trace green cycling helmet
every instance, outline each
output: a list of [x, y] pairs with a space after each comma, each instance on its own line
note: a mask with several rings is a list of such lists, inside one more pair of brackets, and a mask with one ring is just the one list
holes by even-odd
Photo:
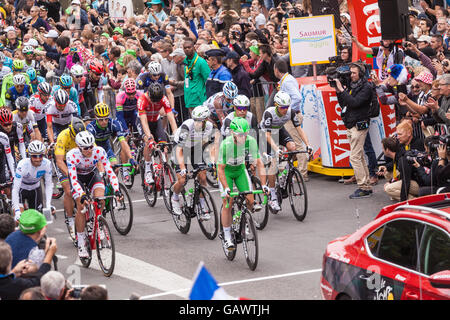
[[233, 119], [230, 124], [230, 129], [232, 132], [240, 134], [241, 133], [248, 133], [249, 129], [249, 125], [247, 120], [243, 118], [239, 117], [237, 117]]
[[23, 70], [23, 61], [21, 60], [14, 60], [12, 66], [13, 71], [16, 71]]

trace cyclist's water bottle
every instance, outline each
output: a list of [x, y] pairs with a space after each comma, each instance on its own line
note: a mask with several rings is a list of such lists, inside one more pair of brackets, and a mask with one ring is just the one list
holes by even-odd
[[287, 177], [287, 173], [288, 173], [287, 169], [284, 169], [283, 171], [279, 173], [279, 184], [281, 188], [284, 188], [285, 186], [286, 181]]
[[239, 232], [239, 228], [241, 216], [242, 211], [238, 211], [233, 215], [232, 219], [233, 219], [232, 225], [235, 232]]
[[193, 201], [194, 191], [191, 187], [186, 194], [186, 199], [188, 206], [188, 207], [192, 207], [193, 205]]

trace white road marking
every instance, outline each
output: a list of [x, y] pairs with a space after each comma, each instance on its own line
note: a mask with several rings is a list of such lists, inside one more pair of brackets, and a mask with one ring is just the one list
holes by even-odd
[[[217, 284], [222, 287], [232, 285], [245, 283], [259, 281], [269, 280], [278, 278], [295, 276], [313, 273], [321, 272], [323, 269], [314, 269], [310, 270], [302, 271], [297, 272], [282, 274], [264, 277], [254, 278], [234, 281], [230, 282], [221, 283]], [[187, 297], [187, 292], [191, 290], [190, 286], [189, 288], [182, 289], [166, 292], [150, 295], [140, 297], [141, 300], [145, 300], [167, 295], [173, 295], [182, 296], [181, 293], [186, 292], [185, 297]], [[192, 282], [191, 285], [192, 287]]]
[[[169, 271], [135, 258], [116, 252], [116, 258], [114, 271], [112, 277], [119, 276], [157, 289], [163, 291], [171, 292], [175, 291], [179, 288], [190, 287], [192, 283], [192, 279], [187, 279]], [[89, 268], [100, 270], [97, 258], [97, 253], [92, 251], [92, 260]], [[187, 294], [173, 293], [183, 298], [187, 298]], [[81, 262], [77, 259], [76, 265], [81, 265]]]

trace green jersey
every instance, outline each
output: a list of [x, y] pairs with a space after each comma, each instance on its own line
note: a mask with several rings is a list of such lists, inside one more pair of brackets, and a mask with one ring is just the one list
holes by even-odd
[[[2, 83], [0, 99], [0, 107], [5, 106], [6, 104], [6, 94], [7, 90], [13, 86], [14, 86], [13, 79], [14, 74], [12, 72], [4, 76]], [[20, 73], [25, 76], [26, 84], [30, 86], [30, 82], [29, 77], [27, 73]]]
[[230, 136], [223, 140], [220, 146], [219, 156], [218, 160], [218, 164], [226, 164], [227, 168], [239, 170], [243, 165], [245, 168], [245, 159], [247, 154], [253, 159], [255, 160], [260, 158], [259, 150], [256, 139], [249, 135], [248, 135], [246, 139], [245, 144], [237, 145], [234, 141], [233, 136]]

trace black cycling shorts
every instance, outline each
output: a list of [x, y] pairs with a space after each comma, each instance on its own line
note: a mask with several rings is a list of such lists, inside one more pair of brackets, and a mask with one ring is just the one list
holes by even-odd
[[163, 124], [160, 118], [155, 122], [148, 122], [148, 124], [150, 131], [153, 136], [155, 141], [158, 142], [164, 141], [168, 142], [169, 140], [167, 135], [163, 127]]
[[43, 205], [42, 198], [42, 190], [40, 185], [38, 188], [32, 190], [20, 189], [19, 192], [19, 202], [23, 205], [26, 201], [28, 205], [28, 209], [34, 209], [38, 211], [42, 212]]
[[[92, 195], [94, 190], [98, 188], [102, 188], [105, 189], [105, 186], [102, 178], [99, 173], [97, 169], [92, 172], [88, 174], [84, 175], [81, 174], [77, 174], [77, 179], [86, 193], [88, 192]], [[72, 186], [72, 194], [75, 195], [75, 193]]]

